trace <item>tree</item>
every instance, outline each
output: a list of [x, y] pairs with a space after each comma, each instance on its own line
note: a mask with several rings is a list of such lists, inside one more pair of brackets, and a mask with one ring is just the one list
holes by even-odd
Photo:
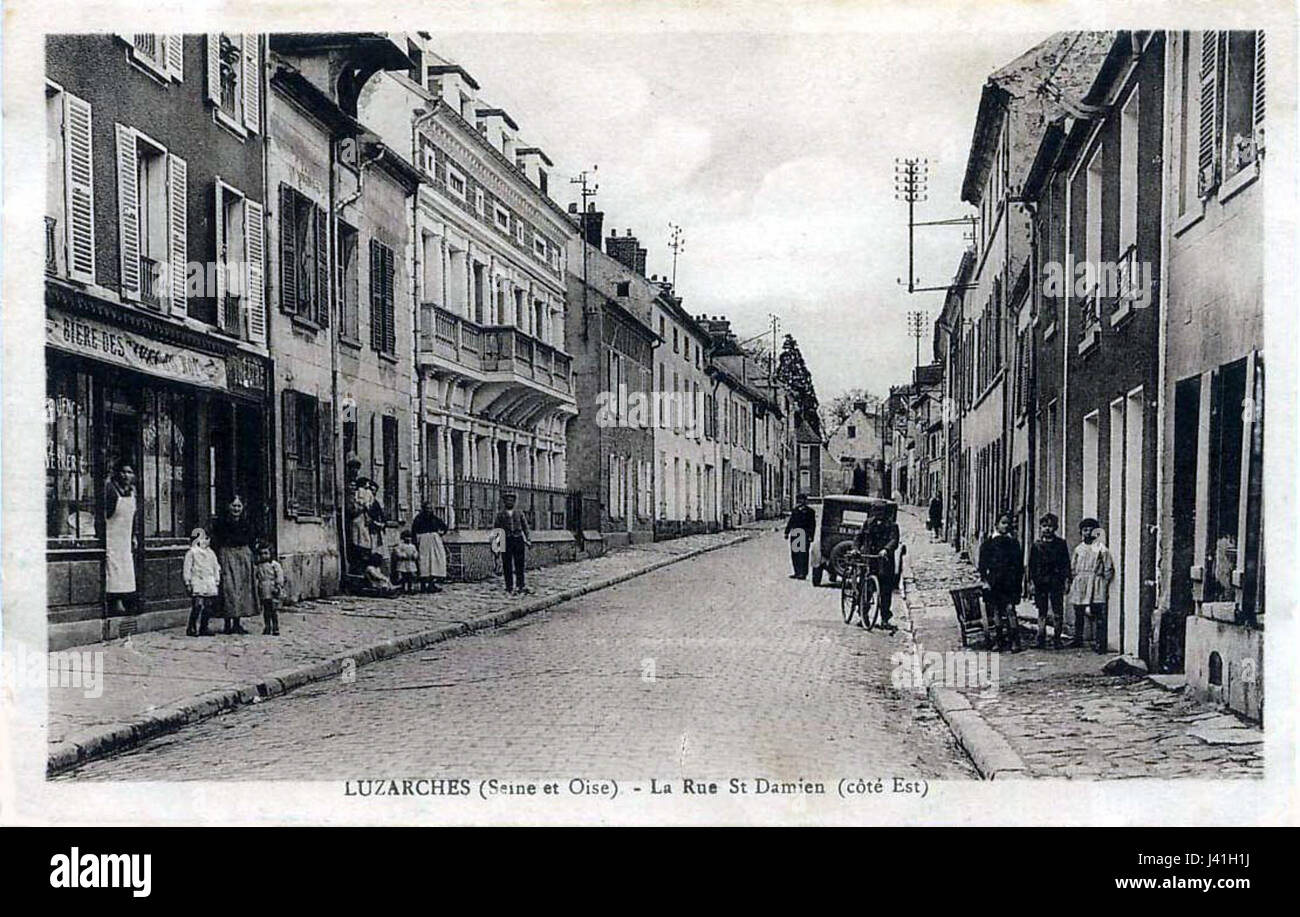
[[794, 400], [798, 417], [809, 423], [820, 436], [822, 430], [819, 413], [819, 405], [811, 374], [807, 367], [797, 343], [793, 336], [786, 334], [784, 339], [778, 362], [776, 379], [789, 389]]
[[852, 412], [855, 404], [859, 402], [866, 402], [869, 410], [879, 407], [881, 399], [863, 388], [852, 388], [834, 397], [826, 404], [821, 406], [820, 412], [823, 429], [833, 431], [843, 424]]

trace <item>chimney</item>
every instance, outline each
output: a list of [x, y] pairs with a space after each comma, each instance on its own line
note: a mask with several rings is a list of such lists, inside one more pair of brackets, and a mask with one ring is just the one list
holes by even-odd
[[[638, 240], [631, 233], [629, 228], [625, 237], [618, 237], [616, 229], [612, 229], [610, 234], [605, 241], [605, 248], [606, 254], [620, 262], [626, 267], [644, 276], [645, 263], [644, 258], [644, 250], [638, 250]], [[641, 256], [638, 264], [638, 256], [639, 252]]]
[[[604, 213], [596, 210], [594, 204], [589, 203], [586, 211], [581, 214], [580, 225], [584, 240], [590, 245], [599, 250], [601, 246]], [[571, 212], [577, 212], [575, 204]]]

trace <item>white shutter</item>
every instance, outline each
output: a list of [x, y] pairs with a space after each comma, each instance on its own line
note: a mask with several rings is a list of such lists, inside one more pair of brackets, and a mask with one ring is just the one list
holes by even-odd
[[247, 270], [246, 278], [249, 339], [255, 343], [266, 343], [265, 289], [264, 284], [264, 221], [262, 204], [246, 199], [244, 205], [245, 224], [244, 229]]
[[187, 241], [187, 162], [182, 158], [169, 154], [167, 158], [168, 210], [168, 254], [169, 264], [166, 273], [171, 313], [183, 318], [187, 313], [187, 266], [188, 262]]
[[120, 288], [122, 297], [128, 299], [139, 299], [141, 291], [137, 156], [136, 134], [132, 128], [117, 123], [116, 128], [117, 156], [117, 183], [119, 214], [119, 230], [121, 266]]
[[1255, 140], [1257, 151], [1262, 151], [1264, 147], [1265, 87], [1265, 30], [1258, 30], [1256, 34], [1254, 78], [1254, 94], [1252, 112]]
[[1199, 117], [1198, 186], [1200, 196], [1204, 196], [1218, 184], [1219, 158], [1219, 132], [1218, 127], [1219, 99], [1218, 84], [1220, 31], [1203, 31], [1199, 75], [1200, 94]]
[[224, 226], [224, 204], [223, 185], [218, 180], [214, 187], [215, 217], [214, 227], [215, 231], [216, 289], [215, 291], [217, 320], [218, 327], [225, 327], [224, 318], [227, 260], [225, 251]]
[[243, 37], [243, 68], [242, 73], [243, 95], [243, 116], [245, 128], [256, 133], [260, 127], [261, 96], [258, 35], [246, 33]]
[[92, 109], [90, 103], [64, 91], [64, 122], [65, 210], [64, 214], [68, 277], [91, 285], [95, 282], [94, 202], [92, 122]]
[[205, 40], [206, 50], [206, 80], [205, 89], [206, 97], [215, 103], [220, 104], [220, 33], [208, 33]]
[[183, 35], [178, 34], [162, 36], [166, 46], [165, 55], [166, 68], [170, 78], [178, 82], [183, 80]]

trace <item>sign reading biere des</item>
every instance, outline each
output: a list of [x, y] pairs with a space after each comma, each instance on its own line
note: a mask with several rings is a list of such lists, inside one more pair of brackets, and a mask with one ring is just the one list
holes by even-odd
[[46, 309], [46, 344], [61, 350], [109, 362], [141, 372], [195, 385], [223, 389], [227, 387], [227, 366], [222, 358], [150, 339], [85, 318], [71, 316], [53, 309]]

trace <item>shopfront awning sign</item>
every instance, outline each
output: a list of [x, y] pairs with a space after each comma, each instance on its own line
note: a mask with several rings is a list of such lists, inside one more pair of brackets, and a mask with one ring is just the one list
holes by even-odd
[[75, 354], [89, 357], [144, 373], [194, 385], [223, 389], [227, 388], [227, 367], [223, 358], [162, 342], [90, 319], [72, 316], [47, 307], [46, 320], [46, 341], [49, 346]]

